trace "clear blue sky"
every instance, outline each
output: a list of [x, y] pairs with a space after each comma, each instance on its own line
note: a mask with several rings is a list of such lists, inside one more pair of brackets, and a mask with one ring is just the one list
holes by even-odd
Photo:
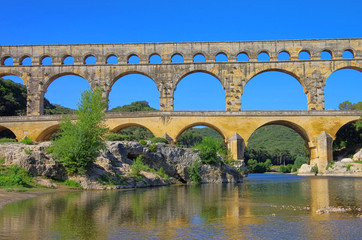
[[[362, 0], [347, 1], [313, 1], [309, 0], [299, 1], [253, 1], [249, 0], [199, 1], [158, 1], [154, 0], [134, 1], [109, 0], [99, 1], [68, 0], [56, 1], [8, 1], [1, 2], [0, 45], [29, 44], [57, 44], [102, 43], [155, 42], [270, 40], [321, 38], [345, 38], [362, 37]], [[288, 75], [270, 72], [257, 76], [246, 86], [242, 99], [242, 109], [247, 110], [278, 110], [298, 110], [307, 108], [305, 94], [297, 81]], [[187, 77], [180, 82], [175, 93], [175, 110], [225, 110], [225, 94], [218, 80], [208, 75], [199, 73]], [[154, 108], [159, 108], [158, 92], [154, 83], [145, 77], [135, 76], [127, 76], [116, 82], [110, 95], [110, 108], [137, 100], [147, 100]], [[326, 93], [326, 109], [336, 109], [339, 103], [346, 100], [354, 102], [361, 101], [362, 73], [350, 70], [333, 73], [327, 82]], [[88, 87], [86, 80], [69, 77], [64, 77], [52, 83], [48, 89], [46, 96], [51, 102], [74, 108], [82, 90]], [[62, 86], [70, 93], [65, 97], [61, 90]], [[208, 83], [208, 90], [201, 87], [204, 82]], [[276, 86], [271, 85], [270, 81], [279, 81]]]

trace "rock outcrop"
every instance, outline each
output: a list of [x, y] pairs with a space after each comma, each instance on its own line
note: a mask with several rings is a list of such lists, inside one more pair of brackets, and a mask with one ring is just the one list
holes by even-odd
[[[86, 175], [80, 176], [68, 176], [64, 167], [53, 159], [53, 157], [45, 151], [50, 145], [49, 141], [35, 145], [26, 145], [18, 143], [0, 145], [0, 157], [5, 156], [5, 164], [9, 165], [16, 164], [22, 167], [35, 176], [42, 176], [53, 179], [60, 180], [64, 180], [69, 179], [77, 181], [85, 189], [96, 189], [129, 188], [155, 186], [167, 185], [173, 183], [187, 183], [192, 181], [188, 170], [194, 161], [199, 160], [199, 154], [197, 150], [181, 148], [160, 143], [156, 144], [156, 149], [150, 150], [151, 141], [144, 146], [137, 142], [106, 142], [107, 148], [101, 152], [93, 165], [89, 170]], [[241, 182], [243, 178], [242, 172], [247, 172], [244, 164], [234, 167], [220, 163], [220, 165], [209, 165], [201, 164], [199, 173], [202, 183], [208, 183], [212, 182], [219, 183]], [[141, 171], [139, 176], [132, 176], [131, 166], [134, 159], [142, 154], [143, 162], [156, 171]], [[169, 177], [169, 179], [165, 179], [156, 172], [162, 168]]]

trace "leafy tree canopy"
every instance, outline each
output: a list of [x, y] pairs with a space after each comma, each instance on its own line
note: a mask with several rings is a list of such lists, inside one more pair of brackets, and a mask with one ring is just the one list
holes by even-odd
[[351, 103], [351, 102], [347, 100], [348, 101], [343, 102], [339, 104], [339, 109], [342, 110], [362, 110], [362, 101], [361, 101], [357, 103]]

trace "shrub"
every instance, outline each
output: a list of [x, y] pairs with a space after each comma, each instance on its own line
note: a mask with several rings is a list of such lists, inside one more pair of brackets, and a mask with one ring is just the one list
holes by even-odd
[[344, 166], [346, 167], [346, 171], [350, 171], [350, 170], [352, 166], [351, 164], [346, 165], [348, 166]]
[[138, 176], [141, 171], [145, 171], [149, 170], [149, 166], [143, 163], [142, 157], [143, 159], [142, 155], [140, 155], [132, 162], [134, 163], [130, 166], [132, 175], [136, 176], [137, 174]]
[[6, 187], [13, 186], [17, 186], [30, 187], [33, 182], [32, 178], [28, 172], [24, 169], [16, 165], [9, 166], [11, 167], [6, 168], [6, 174], [0, 174], [0, 185], [1, 187], [8, 186]]
[[280, 170], [279, 171], [283, 173], [291, 173], [291, 171], [293, 167], [293, 165], [291, 164], [289, 164], [285, 166], [283, 165], [280, 166]]
[[129, 138], [129, 136], [120, 134], [118, 133], [111, 133], [107, 135], [106, 134], [105, 139], [108, 141], [127, 141], [131, 140]]
[[332, 168], [335, 163], [336, 162], [332, 161], [328, 163], [326, 167], [326, 171], [327, 170], [330, 168]]
[[0, 158], [0, 165], [6, 164], [5, 163], [5, 158]]
[[151, 144], [149, 147], [149, 148], [151, 152], [155, 152], [157, 149], [157, 145], [155, 144]]
[[64, 184], [67, 186], [76, 188], [81, 189], [82, 189], [81, 185], [77, 182], [76, 181], [67, 179], [68, 180], [64, 181]]
[[168, 144], [169, 143], [167, 139], [159, 137], [155, 137], [150, 140], [154, 143], [163, 143]]
[[196, 145], [195, 148], [199, 149], [199, 154], [201, 162], [205, 164], [218, 164], [219, 162], [220, 161], [218, 156], [217, 155], [218, 150], [221, 148], [222, 143], [217, 139], [212, 138], [208, 137], [206, 137], [202, 140], [201, 144]]
[[305, 157], [301, 156], [297, 156], [293, 165], [292, 171], [294, 172], [298, 170], [302, 165], [307, 163], [307, 159]]
[[24, 149], [24, 151], [26, 155], [30, 155], [31, 152], [33, 152], [33, 149]]
[[17, 142], [17, 140], [16, 139], [8, 138], [0, 138], [0, 143], [4, 143]]
[[191, 180], [193, 181], [191, 182], [197, 183], [201, 183], [201, 179], [200, 172], [201, 168], [199, 159], [198, 161], [197, 159], [196, 162], [195, 160], [189, 168], [188, 167], [188, 172]]
[[271, 170], [272, 164], [271, 160], [269, 159], [267, 159], [264, 163], [265, 171], [268, 172]]
[[170, 180], [169, 176], [165, 173], [164, 169], [161, 167], [156, 173], [164, 179], [168, 181]]
[[316, 164], [312, 167], [311, 172], [312, 172], [316, 174], [318, 174], [318, 166]]
[[102, 98], [102, 92], [100, 88], [96, 88], [93, 93], [91, 90], [87, 90], [82, 93], [81, 100], [78, 105], [78, 109], [76, 113], [77, 120], [74, 124], [69, 117], [63, 119], [60, 125], [60, 136], [52, 142], [53, 154], [56, 159], [64, 166], [69, 174], [85, 174], [88, 169], [95, 160], [98, 155], [100, 150], [106, 148], [102, 138], [108, 130], [103, 124], [105, 115], [104, 110], [107, 106], [107, 101]]
[[148, 144], [147, 143], [146, 140], [142, 139], [139, 141], [140, 144], [144, 146]]
[[21, 143], [28, 145], [32, 144], [33, 142], [31, 139], [26, 136], [25, 138], [21, 140]]
[[247, 163], [249, 173], [263, 173], [269, 171], [270, 171], [272, 164], [270, 159], [268, 159], [263, 163], [264, 162], [259, 162], [258, 164], [257, 160], [251, 159], [249, 159]]

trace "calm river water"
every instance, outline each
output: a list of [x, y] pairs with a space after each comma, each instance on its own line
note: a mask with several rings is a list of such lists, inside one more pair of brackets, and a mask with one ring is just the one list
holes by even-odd
[[[50, 194], [6, 205], [0, 212], [0, 239], [362, 239], [362, 221], [360, 208], [362, 207], [362, 178], [342, 178], [300, 177], [293, 175], [265, 174], [252, 174], [241, 184], [213, 184], [161, 187], [157, 188], [116, 191], [88, 191], [72, 193], [62, 193]], [[348, 212], [318, 214], [316, 211], [328, 207], [344, 207]]]

